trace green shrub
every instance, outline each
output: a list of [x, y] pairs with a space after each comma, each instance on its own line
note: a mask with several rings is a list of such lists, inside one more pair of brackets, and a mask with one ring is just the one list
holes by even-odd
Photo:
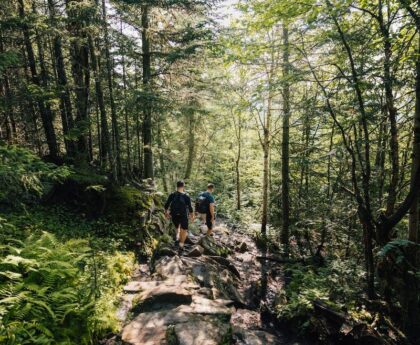
[[283, 320], [290, 321], [302, 331], [311, 326], [310, 321], [310, 315], [313, 310], [313, 301], [320, 301], [327, 305], [332, 309], [339, 312], [348, 312], [351, 317], [360, 321], [370, 320], [371, 316], [360, 302], [359, 294], [362, 287], [364, 273], [355, 262], [334, 260], [325, 267], [319, 268], [314, 268], [313, 266], [291, 265], [288, 270], [291, 276], [291, 280], [284, 290], [280, 291], [277, 300], [277, 307], [278, 317]]
[[29, 201], [39, 198], [50, 189], [53, 183], [60, 182], [70, 175], [71, 171], [67, 166], [59, 167], [51, 163], [46, 163], [33, 153], [26, 149], [14, 146], [10, 146], [0, 145], [0, 202], [16, 205], [23, 201]]
[[114, 315], [119, 289], [130, 276], [130, 272], [133, 267], [133, 255], [99, 252], [86, 240], [78, 240], [60, 241], [52, 234], [45, 232], [30, 236], [24, 241], [3, 239], [0, 248], [0, 343], [9, 344], [91, 344], [98, 338], [119, 327]]

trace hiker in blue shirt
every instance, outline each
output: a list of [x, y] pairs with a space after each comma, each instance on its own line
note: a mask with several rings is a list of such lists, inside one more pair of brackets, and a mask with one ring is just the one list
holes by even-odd
[[207, 191], [200, 193], [197, 199], [196, 204], [196, 212], [200, 214], [201, 221], [207, 225], [207, 236], [211, 236], [214, 228], [215, 222], [215, 200], [212, 194], [214, 191], [214, 184], [209, 183], [207, 187]]

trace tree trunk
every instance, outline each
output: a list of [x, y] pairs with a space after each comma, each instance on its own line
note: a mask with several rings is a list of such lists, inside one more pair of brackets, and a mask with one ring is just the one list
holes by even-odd
[[[411, 180], [411, 188], [414, 188], [420, 166], [420, 33], [417, 31], [418, 42], [416, 64], [416, 82], [415, 93], [416, 101], [415, 105], [414, 124], [413, 153], [412, 157]], [[420, 191], [418, 188], [409, 212], [409, 240], [420, 244]], [[420, 24], [419, 22], [418, 30], [420, 30]], [[419, 5], [420, 7], [420, 0]]]
[[[124, 106], [125, 128], [126, 150], [127, 159], [126, 160], [126, 168], [128, 175], [132, 175], [131, 149], [130, 132], [130, 127], [127, 106]], [[126, 53], [123, 45], [120, 47], [121, 53], [121, 57], [123, 85], [123, 98], [126, 99], [127, 83], [126, 67], [125, 58]], [[121, 19], [120, 24], [120, 34], [123, 35], [123, 23]]]
[[[62, 49], [62, 39], [60, 33], [55, 33], [53, 39], [53, 61], [57, 76], [57, 84], [60, 95], [60, 99], [61, 117], [63, 130], [64, 140], [66, 151], [69, 156], [74, 156], [75, 152], [75, 146], [73, 140], [68, 138], [69, 132], [74, 127], [73, 112], [70, 94]], [[48, 5], [50, 21], [54, 24], [56, 24], [56, 8], [53, 0], [48, 0]]]
[[290, 72], [289, 57], [289, 33], [287, 24], [283, 24], [283, 80], [284, 84], [283, 91], [283, 105], [284, 109], [283, 120], [282, 151], [282, 221], [281, 242], [284, 246], [285, 250], [285, 255], [288, 256], [289, 233], [290, 213], [289, 182], [289, 131], [290, 109], [290, 91], [289, 80], [288, 80]]
[[157, 135], [156, 139], [159, 151], [159, 157], [160, 171], [163, 187], [165, 193], [168, 193], [169, 191], [166, 175], [166, 170], [164, 157], [163, 153], [162, 136], [161, 127], [161, 123], [162, 119], [160, 119], [160, 120], [157, 127]]
[[90, 80], [89, 51], [88, 39], [85, 28], [85, 24], [81, 23], [79, 19], [81, 10], [79, 6], [81, 0], [66, 0], [66, 5], [68, 17], [68, 30], [71, 36], [71, 44], [70, 51], [76, 102], [76, 113], [74, 127], [78, 134], [77, 143], [77, 164], [86, 164], [89, 158], [88, 147], [89, 116]]
[[105, 53], [106, 59], [107, 77], [110, 103], [111, 113], [112, 133], [113, 147], [113, 151], [115, 159], [115, 170], [113, 178], [117, 181], [120, 181], [122, 178], [122, 165], [121, 160], [120, 139], [119, 130], [116, 111], [116, 107], [114, 98], [113, 77], [113, 69], [112, 62], [110, 54], [110, 43], [107, 22], [107, 17], [106, 4], [105, 0], [102, 0], [102, 12], [103, 18], [102, 18], [104, 34], [105, 44]]
[[[46, 140], [50, 155], [53, 160], [57, 159], [58, 155], [58, 149], [56, 136], [55, 129], [53, 125], [53, 120], [51, 110], [45, 104], [43, 100], [38, 97], [37, 101], [45, 134]], [[24, 38], [24, 42], [26, 50], [28, 62], [32, 78], [32, 83], [40, 87], [42, 86], [42, 84], [38, 74], [36, 65], [35, 56], [32, 45], [28, 25], [24, 22], [22, 25], [23, 34]], [[24, 4], [23, 0], [18, 0], [19, 8], [19, 14], [20, 18], [24, 21], [25, 19], [25, 11]]]
[[100, 75], [99, 62], [93, 38], [89, 35], [88, 39], [91, 58], [91, 64], [93, 72], [95, 83], [96, 98], [100, 116], [101, 130], [100, 129], [101, 137], [100, 144], [101, 142], [100, 153], [101, 155], [100, 160], [104, 168], [106, 168], [108, 161], [113, 172], [113, 164], [111, 148], [108, 126], [106, 110], [103, 92]]
[[238, 144], [237, 153], [235, 162], [236, 182], [236, 192], [237, 210], [241, 210], [241, 189], [240, 168], [241, 152], [242, 148], [242, 124], [238, 122], [238, 131], [237, 129], [238, 136], [237, 134]]
[[[3, 86], [4, 92], [5, 107], [4, 110], [4, 121], [6, 129], [6, 140], [9, 142], [13, 142], [17, 135], [16, 130], [16, 124], [14, 118], [14, 111], [12, 103], [12, 93], [10, 88], [9, 77], [7, 71], [3, 71], [3, 82], [0, 84]], [[4, 49], [3, 38], [2, 34], [0, 32], [0, 53], [4, 53]]]
[[189, 128], [187, 141], [188, 143], [188, 152], [186, 170], [184, 178], [188, 180], [191, 176], [195, 154], [195, 116], [193, 112], [192, 112], [186, 116], [188, 116], [188, 128]]
[[267, 110], [265, 122], [263, 130], [263, 152], [264, 156], [263, 171], [263, 191], [262, 210], [261, 233], [266, 236], [268, 217], [268, 208], [269, 190], [268, 186], [269, 170], [269, 159], [271, 147], [271, 118], [272, 106], [273, 94], [271, 78], [272, 78], [272, 74], [270, 72], [269, 79], [269, 93], [268, 97]]
[[388, 190], [387, 204], [385, 213], [388, 217], [393, 213], [397, 198], [397, 190], [399, 179], [399, 147], [398, 143], [397, 110], [394, 104], [393, 85], [393, 76], [391, 75], [392, 51], [390, 33], [388, 28], [388, 24], [384, 22], [382, 0], [378, 0], [378, 19], [379, 25], [383, 38], [384, 66], [383, 65], [384, 75], [384, 83], [386, 106], [390, 127], [390, 147], [391, 171], [391, 178]]
[[151, 63], [150, 44], [149, 21], [149, 6], [145, 5], [142, 8], [142, 42], [143, 64], [143, 82], [145, 97], [143, 116], [143, 148], [144, 152], [143, 175], [144, 178], [154, 178], [152, 142], [152, 112], [151, 91]]

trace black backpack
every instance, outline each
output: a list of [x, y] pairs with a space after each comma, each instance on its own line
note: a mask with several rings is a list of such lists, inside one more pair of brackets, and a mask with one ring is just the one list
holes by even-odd
[[196, 200], [195, 206], [196, 212], [204, 214], [208, 212], [209, 210], [209, 201], [206, 195], [205, 195], [203, 191], [202, 194], [201, 192]]
[[172, 216], [179, 215], [186, 215], [187, 213], [187, 205], [186, 203], [184, 194], [177, 192], [176, 192], [173, 200], [170, 206], [170, 212]]

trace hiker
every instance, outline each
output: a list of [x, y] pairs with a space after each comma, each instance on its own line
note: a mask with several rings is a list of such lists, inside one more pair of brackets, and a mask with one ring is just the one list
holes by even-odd
[[165, 212], [166, 217], [171, 219], [177, 230], [176, 240], [175, 243], [179, 245], [179, 250], [182, 251], [183, 250], [185, 241], [188, 235], [188, 230], [189, 216], [193, 222], [194, 218], [194, 214], [192, 206], [190, 197], [185, 193], [185, 183], [182, 181], [177, 181], [177, 191], [170, 194], [164, 206]]
[[196, 204], [196, 211], [200, 216], [202, 223], [207, 225], [207, 236], [211, 236], [214, 228], [215, 220], [215, 202], [214, 198], [212, 194], [214, 191], [214, 184], [210, 183], [207, 186], [207, 191], [200, 193], [197, 199]]

